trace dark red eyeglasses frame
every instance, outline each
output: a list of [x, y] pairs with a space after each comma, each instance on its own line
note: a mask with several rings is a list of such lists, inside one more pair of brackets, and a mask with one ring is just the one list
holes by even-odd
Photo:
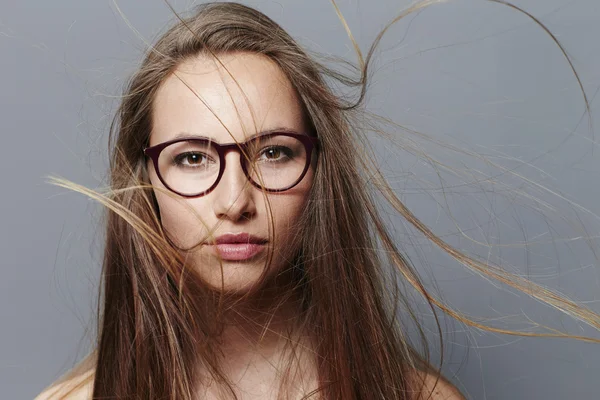
[[[247, 163], [243, 156], [243, 153], [248, 154], [248, 148], [255, 140], [263, 140], [272, 136], [285, 136], [292, 137], [302, 142], [305, 148], [307, 156], [306, 160], [306, 164], [302, 173], [298, 179], [294, 183], [287, 187], [280, 189], [263, 189], [268, 192], [282, 192], [290, 189], [297, 185], [304, 177], [311, 163], [312, 151], [319, 148], [319, 142], [317, 137], [294, 133], [286, 132], [274, 132], [257, 136], [250, 139], [245, 142], [220, 144], [206, 139], [195, 137], [185, 137], [171, 140], [149, 147], [143, 148], [143, 153], [151, 159], [158, 177], [165, 187], [171, 191], [181, 196], [188, 198], [194, 198], [203, 196], [209, 193], [217, 186], [221, 179], [225, 169], [225, 155], [231, 151], [237, 151], [240, 155], [240, 162], [244, 173], [249, 181], [257, 188], [262, 189], [261, 185], [250, 178], [247, 167]], [[206, 190], [197, 194], [190, 195], [178, 192], [170, 187], [165, 181], [161, 175], [159, 167], [159, 156], [162, 150], [170, 145], [179, 142], [193, 142], [207, 144], [215, 148], [219, 155], [220, 161], [220, 167], [218, 176], [213, 185]]]

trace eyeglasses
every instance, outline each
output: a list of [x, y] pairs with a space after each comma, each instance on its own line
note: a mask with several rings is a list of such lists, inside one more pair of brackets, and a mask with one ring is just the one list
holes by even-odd
[[318, 147], [318, 138], [301, 134], [285, 132], [275, 132], [254, 137], [243, 143], [220, 144], [208, 139], [195, 137], [191, 138], [180, 138], [161, 143], [144, 149], [144, 154], [151, 158], [158, 177], [165, 187], [175, 193], [185, 197], [199, 197], [210, 193], [218, 184], [225, 169], [225, 155], [230, 151], [240, 152], [240, 162], [244, 173], [252, 184], [269, 192], [280, 192], [291, 189], [303, 179], [310, 165], [312, 152]]

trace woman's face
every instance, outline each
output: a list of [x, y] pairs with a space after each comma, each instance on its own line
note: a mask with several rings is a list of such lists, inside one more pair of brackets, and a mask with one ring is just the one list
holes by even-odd
[[[186, 253], [187, 259], [209, 285], [229, 291], [244, 292], [257, 282], [263, 272], [272, 277], [288, 265], [297, 250], [297, 224], [313, 180], [313, 166], [295, 187], [279, 193], [266, 193], [251, 184], [242, 169], [239, 151], [229, 151], [225, 156], [226, 167], [218, 184], [209, 194], [195, 198], [173, 197], [173, 193], [165, 193], [166, 189], [159, 179], [152, 163], [148, 162], [150, 179], [158, 202], [162, 224], [170, 238], [182, 249], [188, 249], [208, 239], [208, 231], [219, 224], [213, 232], [218, 244], [205, 243]], [[153, 106], [151, 146], [173, 139], [179, 136], [202, 136], [220, 144], [246, 141], [250, 136], [273, 130], [281, 130], [308, 135], [299, 99], [288, 79], [274, 62], [264, 56], [247, 53], [238, 53], [218, 56], [228, 71], [207, 56], [199, 56], [182, 63], [159, 88]], [[187, 167], [202, 165], [207, 160], [196, 155], [182, 159]], [[232, 237], [222, 236], [228, 234], [247, 234], [267, 242], [252, 244], [243, 236]], [[265, 271], [268, 252], [272, 248], [274, 252], [269, 269]], [[261, 154], [262, 159], [281, 156], [276, 153]], [[269, 234], [269, 226], [272, 219], [274, 231]], [[222, 275], [218, 257], [222, 258]], [[240, 244], [222, 242], [245, 242]]]

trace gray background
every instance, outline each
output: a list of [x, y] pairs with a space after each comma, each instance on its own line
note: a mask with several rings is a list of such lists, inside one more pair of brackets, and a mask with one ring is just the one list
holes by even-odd
[[[503, 265], [600, 312], [598, 263], [588, 244], [597, 250], [600, 164], [595, 143], [597, 135], [583, 116], [583, 100], [567, 63], [549, 37], [525, 17], [505, 7], [483, 1], [453, 1], [407, 18], [388, 33], [378, 52], [368, 105], [372, 110], [453, 145], [486, 155], [487, 159], [513, 172], [502, 172], [483, 161], [420, 139], [421, 149], [451, 167], [482, 175], [457, 177], [443, 170], [438, 177], [431, 165], [405, 151], [393, 151], [376, 140], [383, 169], [412, 211], [449, 243]], [[118, 13], [115, 4], [106, 0], [0, 0], [0, 98], [2, 195], [0, 199], [0, 267], [0, 399], [30, 399], [87, 353], [93, 338], [91, 320], [95, 307], [102, 250], [101, 208], [82, 196], [47, 184], [46, 175], [58, 175], [92, 188], [101, 188], [105, 177], [107, 131], [121, 86], [138, 61], [145, 45]], [[443, 318], [446, 340], [444, 371], [470, 399], [590, 399], [600, 397], [600, 345], [553, 338], [523, 338], [486, 332]], [[445, 301], [473, 318], [490, 318], [484, 322], [503, 328], [541, 332], [527, 324], [527, 319], [575, 334], [599, 337], [591, 328], [499, 284], [486, 281], [442, 254], [395, 216], [388, 218], [398, 241], [421, 272], [429, 289], [437, 288]], [[557, 36], [572, 57], [592, 103], [592, 114], [597, 122], [600, 108], [593, 98], [600, 84], [600, 2], [596, 0], [524, 0], [515, 2], [541, 19]], [[245, 2], [267, 13], [310, 49], [355, 59], [352, 48], [330, 2], [323, 0], [283, 1], [257, 0]], [[338, 1], [363, 51], [386, 21], [410, 3], [404, 0]], [[150, 40], [165, 28], [173, 16], [160, 0], [118, 0], [118, 6], [142, 38]], [[421, 301], [417, 303], [432, 341], [437, 337], [432, 317]], [[514, 193], [530, 194], [548, 203], [549, 208], [520, 196]], [[407, 132], [395, 131], [402, 142], [419, 139]], [[495, 175], [494, 183], [472, 183], [482, 176]], [[192, 1], [173, 1], [178, 10], [184, 11]], [[531, 246], [497, 246], [530, 240]], [[434, 354], [439, 357], [439, 348], [433, 341]]]

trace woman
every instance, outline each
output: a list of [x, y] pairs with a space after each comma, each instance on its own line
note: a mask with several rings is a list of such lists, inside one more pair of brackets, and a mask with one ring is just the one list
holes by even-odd
[[[430, 298], [407, 260], [396, 248], [379, 217], [370, 185], [374, 185], [399, 212], [456, 258], [476, 269], [485, 267], [444, 244], [406, 210], [379, 175], [370, 154], [360, 146], [357, 126], [366, 83], [368, 61], [362, 65], [360, 80], [354, 82], [315, 62], [274, 22], [256, 10], [234, 3], [211, 3], [200, 6], [195, 14], [175, 25], [158, 40], [128, 84], [111, 136], [111, 192], [107, 197], [69, 183], [56, 182], [96, 198], [108, 208], [103, 274], [104, 287], [97, 348], [76, 368], [37, 399], [229, 399], [460, 399], [465, 398], [406, 340], [397, 314], [414, 316], [393, 279], [385, 280], [390, 264], [429, 300], [463, 321], [475, 324]], [[326, 75], [362, 89], [358, 100], [353, 103], [337, 98], [324, 82]], [[509, 277], [490, 267], [485, 273], [498, 279]], [[512, 285], [523, 290], [536, 290], [515, 279]], [[377, 244], [382, 244], [388, 259], [383, 258]]]

